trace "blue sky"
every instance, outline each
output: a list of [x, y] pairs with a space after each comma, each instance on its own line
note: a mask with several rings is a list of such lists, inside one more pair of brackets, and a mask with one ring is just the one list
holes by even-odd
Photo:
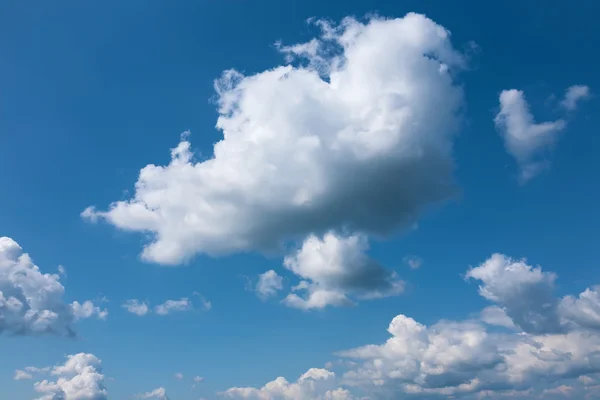
[[[409, 398], [416, 384], [424, 397], [445, 396], [431, 375], [397, 380], [386, 366], [376, 370], [384, 385], [373, 385], [373, 359], [400, 360], [408, 358], [381, 345], [376, 355], [347, 350], [371, 344], [382, 345], [391, 335], [385, 329], [400, 314], [433, 328], [429, 339], [446, 331], [437, 321], [470, 321], [463, 333], [484, 330], [492, 342], [466, 352], [474, 355], [524, 332], [549, 351], [576, 354], [541, 371], [527, 371], [519, 384], [486, 371], [482, 376], [454, 371], [465, 383], [477, 378], [481, 388], [452, 390], [467, 397], [486, 391], [518, 391], [522, 398], [541, 395], [583, 398], [593, 392], [600, 364], [593, 356], [599, 347], [600, 303], [569, 301], [600, 282], [596, 256], [599, 181], [597, 97], [599, 36], [595, 19], [600, 7], [592, 2], [530, 2], [354, 1], [183, 1], [25, 2], [9, 0], [0, 4], [0, 188], [0, 236], [7, 237], [0, 266], [0, 291], [7, 298], [24, 287], [9, 272], [34, 265], [15, 258], [16, 242], [43, 273], [56, 274], [61, 264], [67, 273], [34, 285], [28, 301], [58, 281], [65, 289], [59, 303], [41, 304], [59, 313], [54, 332], [42, 332], [0, 303], [0, 397], [9, 399], [58, 398], [57, 390], [35, 392], [33, 383], [62, 378], [62, 374], [31, 373], [31, 379], [14, 380], [16, 370], [64, 365], [67, 355], [94, 354], [89, 368], [99, 371], [109, 399], [127, 399], [163, 387], [169, 399], [223, 398], [216, 394], [235, 387], [258, 388], [282, 375], [291, 383], [312, 367], [322, 375], [306, 378], [350, 391], [340, 398]], [[300, 383], [294, 396], [246, 390], [247, 398], [327, 398]], [[494, 304], [516, 327], [482, 322], [481, 310]], [[162, 316], [153, 307], [182, 297], [192, 304]], [[219, 163], [208, 169], [214, 144], [223, 139], [223, 129], [230, 134]], [[122, 306], [131, 298], [147, 304], [150, 312], [139, 317]], [[273, 269], [270, 282], [272, 297], [257, 292], [259, 275]], [[165, 167], [162, 174], [149, 174], [135, 192], [140, 170], [150, 164]], [[304, 137], [319, 138], [327, 150], [315, 151], [310, 141], [289, 142]], [[84, 397], [62, 387], [67, 399], [105, 399], [106, 394]], [[292, 45], [309, 42], [320, 37], [318, 51]], [[233, 68], [240, 73], [222, 78], [219, 98], [214, 81]], [[535, 321], [538, 312], [547, 323], [528, 327], [521, 317]], [[309, 18], [329, 22], [323, 36]], [[426, 56], [450, 71], [433, 73]], [[585, 335], [590, 345], [576, 351], [569, 347], [585, 341], [575, 335]], [[343, 47], [343, 33], [363, 32]], [[422, 259], [420, 268], [409, 268], [407, 256]], [[170, 151], [179, 144], [179, 163], [171, 162]], [[507, 355], [493, 353], [507, 366], [516, 363]], [[564, 95], [576, 84], [581, 89], [567, 102]], [[292, 290], [301, 281], [308, 282], [308, 293]], [[540, 297], [557, 306], [540, 311]], [[87, 313], [71, 306], [89, 300]], [[243, 398], [241, 391], [229, 391], [230, 398]], [[204, 378], [192, 391], [195, 375]], [[513, 258], [492, 259], [494, 252]], [[339, 25], [346, 16], [356, 20]], [[336, 373], [323, 379], [325, 369]]]

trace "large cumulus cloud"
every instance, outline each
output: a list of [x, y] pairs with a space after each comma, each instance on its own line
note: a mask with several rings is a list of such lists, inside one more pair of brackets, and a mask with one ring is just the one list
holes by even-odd
[[322, 34], [308, 43], [280, 47], [290, 58], [309, 61], [274, 68], [247, 77], [233, 70], [225, 72], [216, 83], [220, 115], [216, 124], [224, 138], [215, 144], [212, 159], [196, 161], [187, 133], [171, 152], [171, 161], [167, 166], [148, 165], [141, 170], [132, 199], [112, 203], [106, 212], [88, 208], [81, 214], [92, 221], [103, 219], [121, 229], [153, 234], [153, 240], [143, 249], [142, 258], [167, 265], [181, 263], [199, 252], [214, 255], [243, 251], [277, 249], [283, 241], [301, 239], [312, 233], [318, 235], [343, 228], [367, 233], [384, 234], [412, 222], [424, 207], [448, 197], [453, 191], [452, 139], [458, 128], [463, 96], [454, 76], [463, 64], [462, 56], [452, 48], [449, 31], [422, 15], [409, 14], [403, 18], [389, 19], [373, 18], [364, 23], [348, 18], [336, 26], [321, 22]]

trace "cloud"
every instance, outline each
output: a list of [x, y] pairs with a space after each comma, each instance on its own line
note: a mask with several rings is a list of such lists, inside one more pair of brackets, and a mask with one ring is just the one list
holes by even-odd
[[14, 376], [13, 380], [29, 380], [33, 378], [31, 374], [26, 372], [22, 370], [16, 370]]
[[[163, 303], [155, 306], [153, 311], [158, 315], [165, 316], [173, 312], [189, 311], [194, 308], [192, 301], [187, 297], [183, 297], [178, 300], [167, 300]], [[126, 309], [129, 312], [140, 316], [144, 316], [151, 312], [149, 304], [136, 299], [129, 299], [123, 303], [122, 307]], [[194, 292], [193, 295], [200, 298], [202, 305], [205, 310], [209, 310], [212, 308], [212, 304], [198, 292]]]
[[198, 292], [194, 291], [193, 294], [193, 295], [198, 297], [201, 300], [202, 306], [205, 310], [211, 310], [212, 308], [212, 303], [208, 300], [201, 294]]
[[576, 298], [572, 296], [566, 296], [559, 302], [559, 312], [563, 319], [574, 323], [582, 327], [600, 330], [600, 286], [595, 286], [592, 288], [588, 288]]
[[20, 335], [39, 335], [48, 334], [55, 335], [74, 336], [73, 322], [78, 319], [90, 317], [94, 315], [101, 319], [106, 318], [107, 312], [96, 307], [90, 302], [66, 304], [63, 299], [65, 288], [60, 282], [60, 277], [56, 274], [45, 274], [41, 272], [38, 266], [34, 264], [31, 258], [13, 239], [6, 237], [0, 237], [0, 334], [4, 332]]
[[42, 380], [34, 384], [34, 389], [43, 395], [37, 400], [106, 400], [108, 397], [108, 392], [104, 385], [104, 375], [102, 374], [101, 361], [92, 354], [81, 353], [73, 355], [67, 356], [66, 364], [53, 367], [50, 374], [56, 377], [56, 381]]
[[408, 265], [411, 269], [418, 269], [422, 266], [423, 262], [421, 258], [417, 256], [411, 255], [412, 256], [407, 256], [403, 258], [404, 263]]
[[139, 300], [135, 299], [130, 299], [126, 301], [125, 302], [122, 306], [124, 308], [129, 312], [139, 316], [143, 316], [149, 313], [149, 305], [145, 302], [140, 302]]
[[465, 278], [480, 281], [479, 294], [495, 304], [481, 311], [480, 319], [454, 320], [442, 320], [427, 326], [403, 314], [397, 315], [388, 326], [389, 339], [382, 343], [365, 345], [336, 353], [342, 359], [338, 364], [343, 370], [340, 377], [327, 370], [311, 369], [307, 375], [292, 383], [281, 377], [259, 388], [247, 387], [233, 387], [221, 393], [223, 397], [266, 400], [285, 399], [333, 399], [336, 392], [341, 399], [359, 398], [358, 392], [373, 399], [408, 398], [412, 397], [435, 398], [509, 398], [528, 399], [565, 395], [570, 398], [596, 398], [600, 392], [595, 376], [600, 375], [600, 332], [597, 325], [598, 295], [596, 287], [589, 288], [577, 296], [556, 297], [553, 292], [556, 275], [502, 254], [494, 254], [478, 266], [467, 270]]
[[366, 237], [361, 235], [340, 236], [330, 232], [321, 239], [313, 235], [309, 236], [303, 243], [301, 248], [284, 259], [284, 266], [302, 279], [301, 283], [292, 290], [296, 292], [304, 291], [306, 295], [302, 297], [295, 293], [291, 293], [283, 300], [288, 306], [302, 309], [323, 308], [329, 306], [337, 306], [350, 305], [354, 303], [350, 296], [360, 299], [368, 299], [394, 296], [400, 294], [404, 288], [404, 282], [400, 280], [395, 272], [384, 268], [378, 263], [367, 256], [368, 242]]
[[274, 270], [270, 270], [260, 275], [255, 288], [256, 292], [261, 299], [266, 299], [275, 295], [278, 291], [283, 289], [283, 278], [277, 274]]
[[81, 319], [90, 318], [95, 315], [99, 319], [104, 320], [108, 317], [108, 312], [106, 309], [102, 310], [99, 306], [95, 306], [93, 302], [88, 300], [82, 303], [75, 301], [71, 304], [73, 314], [76, 319]]
[[196, 389], [200, 383], [204, 382], [204, 378], [200, 376], [195, 376], [193, 379], [194, 384], [192, 386], [192, 390]]
[[223, 397], [234, 399], [279, 400], [302, 400], [306, 399], [323, 400], [350, 400], [354, 399], [347, 390], [335, 387], [335, 373], [324, 369], [311, 368], [299, 378], [296, 382], [290, 383], [285, 378], [280, 377], [266, 384], [262, 388], [242, 387], [233, 387], [219, 394]]
[[511, 329], [515, 329], [516, 327], [512, 319], [508, 316], [503, 308], [495, 306], [490, 306], [483, 309], [480, 314], [480, 317], [482, 321], [490, 325], [503, 327]]
[[188, 298], [182, 298], [178, 300], [168, 300], [161, 304], [156, 306], [155, 309], [156, 314], [163, 316], [169, 314], [173, 312], [187, 311], [192, 309], [192, 305]]
[[179, 372], [174, 374], [174, 378], [178, 380], [183, 380], [184, 376], [181, 372]]
[[534, 177], [548, 166], [548, 162], [544, 159], [543, 155], [554, 143], [559, 132], [566, 128], [566, 122], [561, 119], [550, 122], [536, 123], [531, 113], [523, 92], [515, 89], [501, 91], [500, 97], [500, 110], [495, 119], [496, 127], [503, 137], [507, 151], [515, 158], [521, 169], [520, 180], [525, 182]]
[[165, 400], [169, 400], [168, 396], [166, 394], [166, 389], [163, 387], [159, 387], [149, 392], [143, 393], [136, 395], [136, 398], [141, 399], [146, 399]]
[[60, 265], [59, 265], [57, 269], [60, 275], [64, 277], [68, 276], [67, 275], [66, 268], [64, 266]]
[[558, 300], [554, 294], [554, 282], [557, 276], [552, 273], [543, 272], [541, 268], [527, 265], [525, 260], [514, 260], [502, 254], [494, 254], [481, 265], [468, 271], [465, 277], [481, 281], [479, 292], [485, 298], [496, 303], [504, 308], [504, 312], [523, 330], [530, 333], [544, 333], [561, 331], [561, 325], [556, 309], [558, 305]]
[[373, 18], [364, 23], [348, 17], [338, 26], [318, 22], [324, 33], [309, 44], [282, 47], [283, 52], [293, 57], [308, 58], [308, 64], [277, 66], [253, 75], [245, 76], [234, 70], [225, 71], [215, 84], [220, 114], [216, 124], [224, 138], [214, 145], [212, 158], [197, 161], [186, 133], [172, 151], [170, 164], [162, 166], [149, 164], [140, 171], [134, 196], [127, 200], [113, 202], [105, 212], [90, 206], [80, 214], [89, 221], [104, 220], [123, 230], [152, 234], [152, 240], [142, 250], [143, 260], [165, 264], [182, 263], [199, 253], [216, 256], [238, 252], [276, 250], [289, 241], [301, 240], [311, 233], [320, 236], [331, 230], [348, 230], [383, 235], [411, 225], [425, 207], [445, 199], [454, 193], [452, 143], [459, 126], [463, 97], [461, 86], [454, 81], [464, 64], [463, 57], [452, 48], [449, 31], [421, 15], [412, 13], [397, 19]]
[[559, 386], [551, 389], [545, 389], [542, 393], [542, 395], [554, 395], [569, 396], [574, 389], [572, 386], [562, 385]]
[[[490, 330], [478, 321], [441, 321], [431, 326], [423, 325], [404, 315], [396, 316], [387, 328], [391, 337], [382, 345], [371, 344], [342, 352], [338, 355], [358, 362], [357, 366], [350, 368], [344, 375], [343, 383], [370, 391], [385, 398], [398, 393], [421, 395], [457, 396], [475, 394], [494, 397], [507, 396], [512, 393], [523, 398], [555, 393], [547, 389], [546, 382], [559, 383], [600, 372], [600, 333], [596, 328], [593, 310], [597, 309], [597, 292], [588, 288], [577, 299], [571, 295], [560, 299], [552, 295], [556, 275], [500, 254], [495, 254], [479, 266], [468, 270], [466, 278], [480, 280], [479, 294], [498, 305], [482, 310], [481, 318], [488, 324], [506, 327], [511, 331]], [[529, 389], [536, 393], [524, 393]], [[592, 316], [585, 319], [581, 315]]]
[[576, 110], [578, 101], [588, 98], [590, 95], [590, 90], [588, 86], [584, 85], [573, 85], [567, 89], [565, 96], [561, 103], [564, 108], [570, 111]]

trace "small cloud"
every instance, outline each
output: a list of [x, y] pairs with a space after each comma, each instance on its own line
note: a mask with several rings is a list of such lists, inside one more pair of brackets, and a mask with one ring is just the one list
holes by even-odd
[[561, 103], [561, 106], [570, 111], [576, 110], [578, 101], [588, 98], [590, 95], [590, 90], [588, 86], [584, 85], [573, 85], [567, 89], [565, 96]]
[[202, 307], [206, 310], [211, 310], [212, 308], [212, 303], [203, 296], [203, 295], [196, 291], [195, 292], [194, 290], [193, 295], [199, 297], [202, 303]]
[[184, 375], [180, 372], [178, 372], [174, 374], [174, 378], [178, 380], [182, 380], [184, 379]]
[[14, 376], [13, 380], [29, 380], [33, 378], [32, 375], [22, 370], [16, 370]]
[[204, 378], [200, 376], [196, 376], [193, 378], [194, 384], [192, 386], [192, 390], [196, 389], [198, 385], [204, 381]]
[[135, 396], [138, 399], [148, 399], [165, 400], [169, 400], [168, 396], [166, 394], [166, 390], [164, 387], [160, 387], [148, 392], [139, 394]]
[[545, 158], [545, 153], [554, 146], [560, 132], [566, 128], [566, 121], [559, 119], [554, 121], [536, 122], [531, 112], [523, 91], [511, 89], [502, 91], [499, 98], [500, 110], [494, 120], [498, 132], [503, 136], [506, 149], [516, 160], [520, 168], [520, 183], [524, 184], [544, 170], [548, 168], [549, 163]]
[[405, 264], [409, 266], [412, 269], [418, 269], [423, 265], [423, 261], [420, 257], [412, 255], [408, 256], [405, 256], [403, 260]]
[[259, 278], [255, 288], [257, 294], [263, 301], [277, 294], [278, 291], [283, 289], [283, 278], [279, 275], [273, 270], [269, 270], [264, 273], [259, 275]]
[[125, 302], [122, 306], [124, 308], [129, 312], [139, 316], [143, 316], [147, 314], [148, 314], [149, 310], [147, 303], [134, 299], [130, 299]]
[[73, 314], [76, 319], [86, 319], [96, 315], [98, 319], [102, 320], [106, 320], [108, 313], [107, 309], [102, 310], [100, 307], [96, 306], [93, 302], [88, 300], [82, 303], [75, 301], [71, 304]]
[[178, 300], [168, 300], [161, 304], [155, 307], [156, 314], [163, 316], [167, 315], [172, 312], [183, 311], [189, 311], [192, 307], [191, 303], [188, 298], [182, 298]]
[[57, 269], [59, 273], [61, 276], [65, 277], [67, 276], [66, 269], [64, 266], [60, 265], [59, 265]]
[[573, 386], [561, 385], [559, 386], [551, 389], [547, 389], [542, 392], [542, 395], [559, 395], [568, 396], [573, 390]]
[[80, 215], [83, 219], [88, 221], [92, 223], [96, 223], [101, 213], [97, 212], [95, 207], [94, 206], [90, 206], [83, 210], [80, 214]]

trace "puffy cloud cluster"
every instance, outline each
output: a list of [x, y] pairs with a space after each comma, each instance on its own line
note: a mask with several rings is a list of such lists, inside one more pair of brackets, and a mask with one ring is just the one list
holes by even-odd
[[[108, 393], [104, 383], [104, 375], [102, 374], [101, 361], [92, 354], [81, 353], [68, 356], [65, 364], [56, 366], [51, 369], [51, 374], [57, 380], [49, 380], [45, 379], [35, 383], [34, 389], [43, 395], [36, 400], [106, 400], [108, 397]], [[37, 372], [43, 372], [50, 369], [37, 369]]]
[[[479, 266], [468, 270], [466, 278], [480, 280], [479, 294], [496, 304], [481, 311], [481, 318], [485, 324], [476, 320], [460, 321], [441, 321], [428, 327], [402, 314], [394, 318], [387, 331], [393, 336], [382, 345], [369, 345], [342, 352], [340, 356], [359, 361], [358, 365], [344, 374], [345, 384], [366, 387], [383, 394], [397, 393], [425, 395], [455, 396], [471, 394], [499, 396], [503, 394], [516, 393], [522, 398], [529, 398], [529, 389], [539, 394], [544, 391], [539, 382], [556, 382], [573, 380], [588, 374], [600, 373], [600, 331], [596, 330], [600, 307], [600, 296], [596, 289], [588, 288], [576, 298], [571, 296], [557, 298], [553, 292], [555, 275], [529, 265], [523, 260], [514, 260], [504, 255], [495, 254]], [[486, 324], [509, 328], [505, 330], [489, 329]]]
[[44, 274], [32, 260], [13, 239], [6, 237], [0, 237], [0, 334], [4, 332], [20, 335], [36, 335], [47, 334], [73, 336], [75, 333], [72, 325], [75, 320], [95, 316], [100, 319], [105, 319], [108, 314], [107, 310], [102, 310], [90, 301], [80, 303], [76, 301], [71, 304], [65, 303], [63, 299], [65, 288], [60, 282], [60, 277], [56, 274]]
[[454, 190], [453, 179], [452, 139], [459, 126], [463, 94], [454, 77], [464, 64], [463, 57], [452, 48], [449, 31], [422, 15], [408, 14], [403, 18], [391, 19], [373, 18], [364, 23], [348, 18], [336, 26], [321, 22], [322, 34], [308, 43], [280, 47], [291, 59], [300, 59], [299, 65], [279, 66], [247, 77], [233, 70], [225, 72], [216, 83], [220, 115], [216, 124], [224, 138], [214, 145], [212, 158], [196, 161], [186, 133], [171, 153], [171, 162], [166, 166], [148, 165], [140, 171], [133, 198], [115, 202], [105, 212], [89, 207], [81, 215], [92, 221], [105, 220], [121, 229], [153, 234], [153, 240], [142, 251], [142, 259], [163, 264], [178, 264], [199, 253], [214, 255], [243, 251], [278, 249], [284, 242], [346, 229], [383, 235], [412, 222], [424, 207], [448, 197]]
[[267, 383], [261, 388], [246, 387], [242, 388], [233, 387], [219, 394], [225, 398], [238, 399], [261, 400], [303, 400], [307, 399], [322, 400], [349, 400], [356, 399], [346, 390], [339, 387], [335, 387], [335, 373], [325, 369], [311, 368], [299, 378], [296, 382], [290, 383], [284, 377], [279, 377], [273, 381]]
[[285, 258], [284, 266], [303, 280], [292, 290], [295, 292], [306, 292], [305, 296], [300, 296], [296, 293], [291, 293], [283, 300], [288, 306], [303, 309], [323, 308], [327, 306], [335, 306], [350, 305], [354, 303], [349, 296], [365, 299], [392, 296], [400, 294], [404, 288], [404, 282], [399, 279], [396, 273], [383, 267], [365, 254], [368, 244], [367, 238], [361, 235], [339, 236], [329, 232], [321, 239], [312, 235], [307, 238], [300, 249], [295, 253]]
[[365, 393], [372, 399], [404, 398], [413, 396], [429, 398], [461, 397], [472, 398], [553, 398], [566, 395], [572, 398], [596, 398], [600, 393], [600, 386], [595, 376], [600, 376], [600, 295], [597, 287], [586, 288], [579, 296], [558, 297], [553, 293], [556, 275], [501, 254], [495, 254], [478, 266], [468, 270], [465, 277], [479, 282], [479, 294], [494, 304], [481, 311], [480, 318], [457, 321], [442, 320], [429, 326], [420, 323], [405, 315], [397, 315], [388, 326], [390, 337], [382, 344], [370, 344], [337, 353], [345, 370], [338, 380], [332, 372], [317, 370], [331, 384], [326, 388], [304, 387], [302, 378], [295, 383], [289, 383], [283, 378], [278, 378], [261, 388], [232, 388], [222, 394], [234, 398], [263, 399], [329, 398], [333, 386], [347, 398], [357, 398], [356, 392]]
[[548, 167], [548, 163], [543, 154], [555, 143], [558, 133], [566, 127], [566, 122], [561, 119], [550, 122], [536, 123], [524, 95], [523, 91], [512, 89], [502, 91], [499, 98], [500, 104], [500, 110], [495, 119], [496, 126], [504, 138], [506, 149], [516, 160], [521, 170], [520, 180], [524, 182], [529, 180]]

